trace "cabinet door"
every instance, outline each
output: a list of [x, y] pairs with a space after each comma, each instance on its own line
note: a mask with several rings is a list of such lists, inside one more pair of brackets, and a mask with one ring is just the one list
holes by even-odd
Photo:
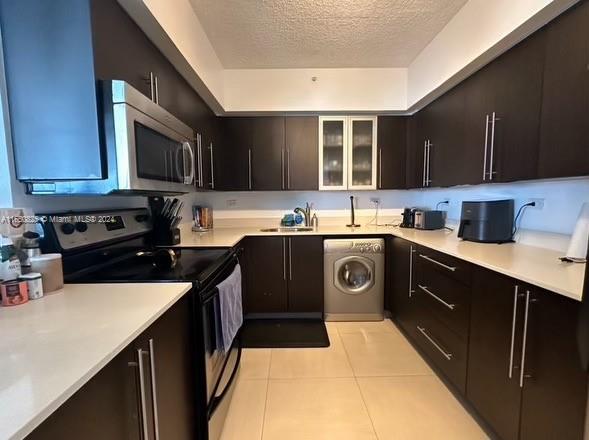
[[154, 427], [159, 433], [159, 438], [165, 439], [170, 438], [181, 440], [194, 438], [196, 430], [195, 416], [196, 388], [195, 382], [196, 372], [193, 361], [194, 350], [192, 340], [192, 301], [190, 295], [185, 295], [169, 310], [141, 335], [138, 342], [147, 355], [145, 361], [149, 366], [149, 377], [146, 384], [150, 389], [157, 422]]
[[221, 144], [215, 151], [214, 172], [217, 189], [227, 191], [239, 191], [252, 189], [251, 170], [251, 147], [252, 141], [251, 118], [221, 118], [220, 125], [222, 133]]
[[448, 92], [429, 106], [429, 120], [427, 134], [429, 140], [428, 177], [429, 182], [428, 186], [435, 187], [457, 185], [468, 179], [468, 175], [472, 170], [471, 164], [465, 161], [463, 152], [466, 148], [464, 141], [464, 127], [463, 118], [465, 101], [463, 88], [457, 87]]
[[495, 88], [494, 104], [492, 110], [496, 116], [494, 138], [489, 140], [490, 149], [488, 162], [493, 168], [489, 169], [491, 180], [504, 182], [537, 178], [537, 167], [541, 108], [542, 104], [542, 84], [545, 48], [545, 32], [542, 30], [529, 37], [494, 61], [489, 68], [494, 76]]
[[542, 111], [540, 134], [540, 147], [538, 167], [538, 177], [542, 178], [589, 175], [589, 125], [586, 117], [589, 112], [589, 72], [587, 68], [589, 61], [589, 35], [587, 31], [589, 24], [589, 2], [584, 1], [576, 6], [548, 25], [546, 29], [547, 43], [544, 73]]
[[286, 189], [285, 158], [285, 150], [284, 146], [285, 138], [285, 117], [257, 117], [252, 119], [252, 163], [251, 167], [252, 179], [252, 185], [254, 190], [277, 190]]
[[585, 411], [587, 403], [587, 371], [581, 361], [577, 341], [577, 327], [581, 305], [578, 301], [566, 298], [554, 293], [532, 289], [530, 296], [528, 327], [526, 342], [523, 395], [520, 434], [520, 440], [563, 439], [582, 439], [585, 425]]
[[377, 138], [378, 156], [378, 189], [402, 189], [406, 188], [407, 126], [408, 118], [397, 116], [379, 116], [377, 121], [378, 123]]
[[347, 117], [319, 117], [319, 155], [319, 190], [343, 190], [347, 189], [348, 172], [347, 171], [348, 157], [346, 149], [348, 134]]
[[416, 247], [413, 243], [394, 237], [391, 242], [390, 260], [388, 264], [390, 268], [391, 281], [390, 286], [390, 307], [393, 318], [408, 334], [415, 334], [415, 306], [413, 298], [414, 292], [414, 270]]
[[460, 179], [462, 184], [476, 184], [489, 181], [488, 170], [489, 166], [485, 158], [489, 156], [490, 128], [489, 119], [492, 115], [496, 85], [496, 78], [490, 68], [485, 67], [457, 86], [464, 91], [465, 99], [464, 116], [464, 137], [461, 163], [466, 164], [462, 167]]
[[418, 188], [422, 187], [423, 183], [423, 157], [419, 155], [423, 153], [423, 140], [421, 135], [419, 132], [418, 122], [421, 112], [420, 112], [408, 118], [407, 135], [406, 172], [406, 178], [405, 183], [407, 189]]
[[293, 190], [318, 190], [318, 175], [317, 171], [318, 167], [318, 117], [312, 117], [302, 116], [300, 117], [286, 117], [285, 126], [286, 172], [286, 189]]
[[137, 378], [137, 358], [136, 351], [130, 347], [125, 349], [91, 379], [32, 432], [27, 438], [33, 440], [53, 440], [76, 439], [99, 440], [107, 439], [118, 440], [139, 440], [142, 436], [141, 431], [140, 407], [138, 387], [136, 383]]
[[350, 117], [349, 119], [348, 156], [348, 161], [350, 169], [348, 171], [348, 189], [377, 189], [377, 117]]
[[503, 440], [518, 440], [520, 414], [521, 390], [519, 383], [519, 368], [521, 348], [524, 299], [520, 293], [523, 289], [516, 290], [516, 281], [487, 270], [477, 268], [474, 273], [471, 309], [471, 320], [467, 377], [467, 397], [480, 414]]
[[287, 311], [287, 250], [288, 244], [285, 237], [252, 237], [247, 240], [245, 248], [247, 261], [246, 268], [247, 291], [244, 300], [244, 310], [245, 314], [260, 313], [278, 313]]
[[289, 260], [288, 303], [288, 311], [295, 313], [323, 312], [324, 291], [323, 272], [323, 238], [315, 236], [307, 236], [305, 237], [288, 237]]

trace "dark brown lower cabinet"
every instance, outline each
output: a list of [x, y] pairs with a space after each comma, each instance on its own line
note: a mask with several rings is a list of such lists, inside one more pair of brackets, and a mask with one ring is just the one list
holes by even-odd
[[514, 439], [527, 440], [564, 438], [581, 440], [583, 436], [587, 398], [587, 372], [580, 360], [577, 338], [577, 327], [580, 303], [483, 269], [476, 269], [474, 276], [469, 350], [467, 398], [495, 431], [500, 438], [507, 440]]
[[413, 333], [415, 329], [415, 305], [412, 297], [414, 292], [413, 273], [414, 262], [416, 247], [412, 242], [395, 237], [388, 242], [389, 247], [388, 252], [389, 260], [388, 264], [389, 268], [390, 278], [388, 301], [390, 304], [390, 311], [395, 321], [408, 333]]
[[[159, 430], [159, 438], [186, 440], [195, 439], [195, 396], [191, 312], [191, 298], [186, 295], [102, 369], [30, 434], [27, 439], [52, 440], [84, 439], [91, 440], [137, 440], [145, 438], [143, 432], [147, 431], [148, 438], [155, 438], [155, 429]], [[141, 389], [144, 393], [145, 418], [142, 417]], [[139, 371], [139, 362], [143, 371], [143, 382]]]
[[288, 237], [274, 237], [248, 237], [245, 244], [247, 262], [245, 267], [247, 287], [244, 299], [244, 314], [306, 313], [323, 313], [323, 238], [314, 236]]
[[307, 236], [303, 237], [287, 237], [289, 253], [288, 258], [289, 262], [288, 299], [288, 311], [296, 313], [310, 313], [323, 311], [323, 305], [324, 299], [323, 290], [324, 286], [323, 277], [323, 241], [322, 237]]

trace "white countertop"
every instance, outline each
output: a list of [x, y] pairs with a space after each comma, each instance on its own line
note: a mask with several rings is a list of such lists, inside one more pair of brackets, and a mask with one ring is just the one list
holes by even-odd
[[67, 285], [63, 290], [19, 306], [0, 307], [0, 439], [22, 438], [28, 434], [148, 327], [191, 288], [191, 283], [171, 283]]
[[585, 264], [561, 262], [558, 258], [562, 255], [557, 251], [518, 243], [494, 244], [486, 244], [463, 241], [457, 238], [456, 233], [444, 230], [424, 231], [388, 226], [364, 226], [352, 229], [344, 226], [321, 226], [316, 230], [308, 232], [261, 232], [259, 227], [220, 227], [204, 233], [191, 232], [190, 225], [183, 225], [181, 247], [233, 247], [246, 236], [319, 235], [323, 236], [338, 235], [393, 235], [450, 255], [576, 300], [582, 301]]

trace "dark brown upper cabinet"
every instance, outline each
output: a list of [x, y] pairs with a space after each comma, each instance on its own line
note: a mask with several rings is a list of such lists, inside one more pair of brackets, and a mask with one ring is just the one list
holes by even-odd
[[252, 121], [251, 173], [252, 179], [252, 189], [257, 190], [279, 190], [286, 189], [285, 148], [285, 117], [254, 117]]
[[285, 174], [285, 189], [292, 190], [318, 190], [318, 117], [310, 116], [285, 117], [285, 156], [284, 160]]
[[503, 182], [536, 178], [542, 93], [542, 73], [544, 61], [545, 37], [543, 31], [539, 31], [498, 58], [459, 86], [465, 88], [466, 105], [464, 111], [465, 118], [464, 157], [468, 170], [458, 183], [480, 183], [497, 181]]
[[251, 159], [252, 129], [250, 118], [232, 117], [227, 118], [220, 118], [220, 144], [219, 148], [214, 149], [214, 167], [215, 189], [226, 191], [244, 191], [252, 189]]
[[589, 125], [586, 118], [589, 113], [589, 32], [589, 2], [583, 1], [551, 23], [546, 28], [546, 55], [545, 59], [538, 171], [538, 177], [544, 178], [589, 175]]
[[406, 177], [407, 131], [408, 117], [402, 116], [379, 116], [377, 122], [377, 142], [378, 154], [377, 189], [404, 189], [406, 186]]
[[407, 155], [406, 184], [407, 188], [421, 188], [429, 186], [429, 182], [426, 182], [427, 178], [428, 150], [429, 135], [431, 132], [432, 121], [430, 107], [428, 106], [411, 117], [408, 124]]

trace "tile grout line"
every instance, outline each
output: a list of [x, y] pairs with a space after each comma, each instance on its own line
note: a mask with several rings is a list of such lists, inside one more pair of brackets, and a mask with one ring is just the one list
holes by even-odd
[[266, 390], [264, 406], [264, 411], [262, 421], [262, 426], [260, 440], [263, 440], [266, 419], [266, 415], [268, 403], [269, 388], [270, 382], [270, 374], [272, 358], [273, 349], [270, 349], [270, 358], [268, 364], [267, 374], [266, 381]]
[[352, 370], [354, 382], [355, 382], [361, 397], [363, 405], [365, 409], [367, 415], [370, 421], [375, 438], [379, 440], [379, 437], [375, 427], [374, 422], [371, 416], [361, 388], [357, 377], [355, 372], [347, 349], [340, 334], [338, 328], [338, 336], [342, 345], [348, 361]]

